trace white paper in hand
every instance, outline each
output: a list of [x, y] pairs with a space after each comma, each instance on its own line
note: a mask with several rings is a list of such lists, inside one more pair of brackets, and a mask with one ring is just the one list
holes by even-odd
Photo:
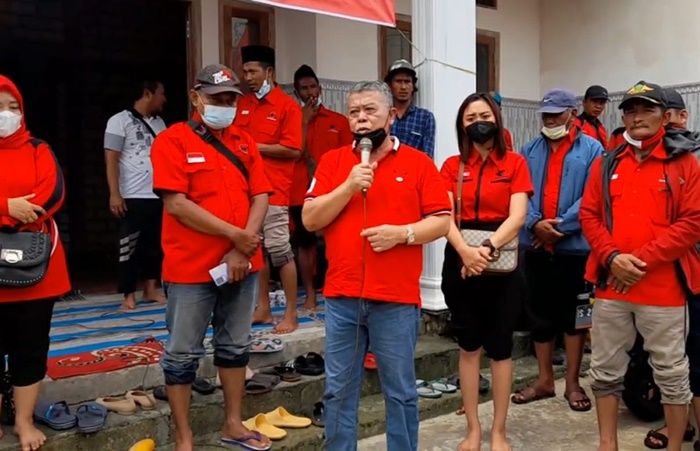
[[222, 286], [228, 282], [228, 267], [227, 263], [221, 263], [221, 264], [209, 270], [209, 273], [216, 286]]

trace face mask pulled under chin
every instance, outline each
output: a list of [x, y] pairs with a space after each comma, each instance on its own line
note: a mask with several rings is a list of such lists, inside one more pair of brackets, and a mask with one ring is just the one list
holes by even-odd
[[377, 150], [387, 138], [387, 132], [383, 127], [376, 130], [364, 133], [353, 133], [354, 138], [356, 143], [358, 143], [364, 138], [368, 138], [372, 143], [372, 151]]
[[266, 78], [259, 90], [254, 93], [257, 99], [260, 100], [266, 96], [271, 91], [272, 87], [272, 86], [268, 81]]
[[10, 136], [19, 130], [21, 126], [22, 116], [23, 115], [8, 110], [0, 112], [0, 138], [5, 138]]

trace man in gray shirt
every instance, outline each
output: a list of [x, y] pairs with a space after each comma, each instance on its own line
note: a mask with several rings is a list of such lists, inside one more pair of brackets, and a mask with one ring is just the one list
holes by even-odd
[[165, 129], [166, 125], [158, 115], [162, 110], [166, 100], [163, 84], [157, 81], [143, 81], [138, 85], [133, 106], [113, 115], [107, 123], [104, 140], [106, 167], [110, 196], [109, 205], [111, 213], [120, 220], [119, 247], [119, 290], [124, 296], [122, 308], [128, 310], [134, 309], [136, 305], [135, 291], [140, 277], [145, 280], [143, 299], [165, 303], [165, 298], [158, 290], [162, 260], [160, 237], [162, 202], [153, 192], [153, 173], [150, 157], [151, 145], [157, 134]]

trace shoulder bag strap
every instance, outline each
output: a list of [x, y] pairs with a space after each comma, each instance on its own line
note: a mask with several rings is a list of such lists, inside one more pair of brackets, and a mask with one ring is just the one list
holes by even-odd
[[462, 195], [463, 187], [464, 169], [465, 165], [460, 156], [460, 162], [458, 172], [457, 191], [455, 197], [455, 210], [454, 219], [458, 230], [460, 229], [461, 221]]
[[243, 162], [229, 149], [219, 140], [203, 125], [191, 119], [187, 123], [189, 127], [193, 130], [196, 135], [200, 137], [203, 141], [212, 146], [223, 156], [231, 162], [242, 174], [246, 180], [249, 180], [249, 173]]
[[128, 111], [144, 125], [148, 131], [153, 137], [154, 139], [157, 136], [155, 132], [140, 113], [133, 108], [128, 108]]

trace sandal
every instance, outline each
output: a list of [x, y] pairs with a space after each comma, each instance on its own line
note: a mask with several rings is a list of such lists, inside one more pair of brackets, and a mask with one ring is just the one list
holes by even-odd
[[294, 361], [294, 369], [300, 374], [310, 376], [317, 376], [324, 373], [325, 363], [323, 358], [320, 354], [313, 352], [306, 353], [308, 354], [298, 356]]
[[311, 415], [312, 424], [318, 427], [324, 428], [325, 426], [324, 418], [325, 410], [323, 402], [320, 401], [316, 403], [315, 402]]
[[428, 383], [428, 387], [429, 386], [434, 389], [443, 393], [449, 394], [457, 392], [457, 387], [454, 385], [448, 383], [446, 378], [440, 378], [442, 379], [437, 379]]
[[154, 410], [156, 407], [156, 400], [152, 394], [144, 391], [138, 390], [130, 391], [126, 393], [126, 399], [133, 399], [137, 406], [141, 407], [144, 410]]
[[77, 425], [79, 432], [86, 434], [98, 432], [104, 428], [107, 420], [108, 412], [105, 407], [95, 402], [91, 402], [80, 405], [76, 411]]
[[284, 342], [278, 338], [260, 337], [252, 341], [250, 347], [250, 353], [270, 353], [279, 352], [284, 349]]
[[[579, 387], [578, 389], [569, 393], [564, 395], [565, 399], [566, 399], [571, 410], [578, 412], [585, 412], [590, 411], [592, 407], [592, 403], [590, 399], [583, 388]], [[583, 395], [582, 399], [576, 400], [571, 400], [569, 396], [575, 393]]]
[[248, 434], [237, 438], [231, 438], [221, 437], [220, 440], [224, 444], [237, 446], [246, 450], [253, 451], [267, 451], [271, 449], [272, 445], [269, 445], [265, 447], [255, 446], [248, 443], [252, 440], [255, 440], [259, 442], [262, 442], [264, 438], [260, 432], [253, 431]]
[[279, 384], [280, 380], [278, 376], [260, 373], [256, 373], [253, 378], [245, 382], [246, 393], [252, 395], [257, 395], [271, 392], [274, 387]]
[[425, 398], [432, 399], [436, 399], [442, 397], [442, 392], [437, 390], [429, 385], [427, 382], [419, 378], [416, 382], [416, 387], [418, 396]]
[[[668, 445], [668, 437], [659, 431], [667, 426], [665, 425], [658, 429], [648, 431], [647, 435], [644, 441], [645, 446], [650, 449], [665, 449]], [[683, 442], [691, 442], [695, 435], [695, 428], [691, 425], [689, 423], [683, 437]], [[700, 442], [696, 441], [693, 448], [696, 450], [700, 449]], [[656, 442], [652, 441], [656, 439]]]
[[71, 413], [70, 409], [67, 403], [63, 401], [53, 403], [44, 401], [37, 404], [34, 411], [34, 418], [37, 422], [45, 425], [54, 430], [60, 431], [73, 428], [77, 423], [77, 419], [75, 415]]
[[[517, 391], [511, 398], [511, 402], [521, 405], [526, 404], [537, 401], [551, 398], [555, 397], [555, 391], [539, 391], [531, 386], [525, 388]], [[530, 392], [530, 395], [526, 394]]]
[[203, 378], [196, 378], [192, 385], [192, 390], [202, 395], [208, 395], [212, 394], [216, 390], [216, 386], [212, 384], [207, 380]]
[[285, 382], [298, 382], [301, 378], [301, 374], [297, 373], [293, 366], [279, 365], [272, 368], [265, 369], [261, 373], [263, 374], [279, 376], [281, 380]]

